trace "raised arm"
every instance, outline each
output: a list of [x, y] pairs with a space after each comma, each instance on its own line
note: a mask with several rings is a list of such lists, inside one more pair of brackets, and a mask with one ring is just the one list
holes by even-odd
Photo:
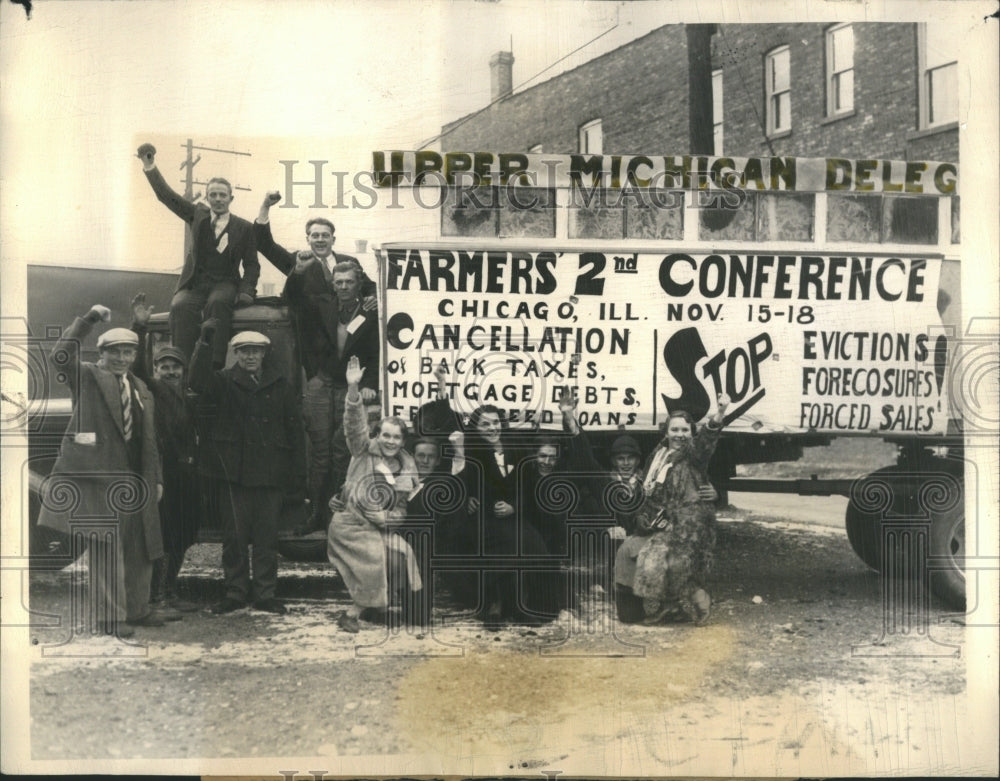
[[296, 255], [280, 245], [274, 240], [269, 223], [269, 209], [280, 200], [282, 195], [277, 191], [268, 191], [265, 196], [256, 219], [253, 225], [254, 238], [256, 243], [256, 249], [273, 265], [286, 276], [296, 267]]
[[148, 385], [150, 384], [150, 374], [147, 368], [147, 355], [146, 338], [148, 322], [154, 308], [145, 304], [146, 296], [145, 292], [138, 292], [131, 301], [132, 321], [131, 329], [139, 336], [136, 359], [132, 367], [132, 373]]
[[171, 188], [161, 174], [155, 164], [155, 157], [156, 151], [152, 144], [144, 143], [137, 149], [137, 155], [142, 163], [144, 172], [158, 200], [179, 217], [189, 223], [193, 221], [196, 209], [195, 204], [189, 201]]
[[701, 469], [706, 469], [716, 446], [724, 424], [725, 411], [731, 401], [726, 394], [719, 394], [718, 399], [718, 406], [714, 415], [700, 427], [692, 442], [693, 454], [693, 460]]
[[344, 426], [345, 435], [352, 457], [362, 454], [367, 450], [369, 443], [367, 420], [367, 415], [359, 386], [365, 371], [355, 355], [349, 359], [345, 375], [348, 387], [348, 391], [345, 401]]
[[90, 333], [96, 323], [103, 321], [108, 322], [111, 316], [111, 310], [101, 305], [95, 305], [82, 317], [77, 317], [73, 322], [62, 334], [49, 355], [49, 361], [57, 371], [56, 376], [70, 388], [71, 393], [75, 395], [79, 382], [80, 341]]

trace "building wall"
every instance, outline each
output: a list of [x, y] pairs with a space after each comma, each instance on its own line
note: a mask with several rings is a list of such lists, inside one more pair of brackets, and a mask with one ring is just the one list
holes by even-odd
[[[736, 156], [770, 154], [762, 127], [764, 119], [764, 54], [784, 43], [790, 46], [792, 97], [792, 132], [770, 141], [775, 154], [822, 157], [835, 155], [903, 159], [958, 160], [958, 132], [956, 126], [932, 133], [919, 132], [917, 26], [909, 23], [855, 24], [855, 112], [828, 122], [825, 104], [825, 24], [721, 25], [713, 37], [713, 65], [724, 70], [724, 153]], [[602, 119], [605, 153], [683, 154], [688, 151], [686, 36], [682, 24], [657, 29], [634, 42], [444, 127], [442, 151], [502, 150], [523, 152], [540, 143], [546, 153], [576, 153], [578, 126], [598, 117]]]
[[917, 26], [909, 23], [854, 23], [854, 111], [846, 116], [829, 119], [826, 115], [825, 52], [825, 24], [722, 25], [713, 40], [713, 61], [723, 69], [725, 153], [754, 155], [770, 153], [762, 128], [764, 121], [764, 54], [781, 45], [789, 45], [791, 64], [791, 132], [770, 141], [776, 155], [865, 157], [958, 160], [958, 128], [919, 135]]
[[687, 135], [687, 56], [686, 37], [682, 26], [668, 26], [657, 30], [629, 44], [492, 105], [483, 111], [445, 126], [441, 143], [443, 151], [471, 151], [481, 149], [524, 151], [540, 143], [545, 153], [568, 154], [577, 152], [578, 127], [598, 117], [602, 120], [605, 152], [629, 152], [684, 151]]

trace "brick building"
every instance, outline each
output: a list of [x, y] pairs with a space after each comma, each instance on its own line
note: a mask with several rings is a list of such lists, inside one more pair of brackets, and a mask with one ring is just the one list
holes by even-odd
[[[957, 54], [939, 39], [933, 27], [914, 23], [860, 23], [841, 25], [799, 24], [716, 25], [710, 44], [714, 109], [717, 154], [872, 157], [895, 159], [958, 160]], [[580, 152], [682, 154], [689, 151], [688, 43], [684, 25], [669, 25], [519, 93], [510, 94], [511, 55], [492, 57], [494, 101], [484, 109], [443, 126], [441, 151], [495, 149], [563, 154]]]

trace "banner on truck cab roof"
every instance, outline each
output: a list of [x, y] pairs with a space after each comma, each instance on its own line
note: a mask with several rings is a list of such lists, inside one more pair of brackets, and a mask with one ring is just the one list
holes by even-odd
[[376, 186], [394, 187], [405, 186], [524, 186], [550, 188], [666, 189], [671, 190], [714, 189], [761, 191], [838, 192], [950, 195], [958, 194], [958, 167], [950, 162], [884, 160], [877, 159], [770, 157], [737, 157], [693, 155], [566, 155], [478, 152], [441, 152], [425, 150], [417, 151], [373, 151], [373, 176]]
[[858, 432], [938, 434], [946, 431], [945, 362], [947, 343], [936, 306], [941, 260], [927, 257], [719, 253], [657, 253], [424, 249], [393, 247], [380, 251], [380, 279], [385, 298], [383, 389], [389, 413], [408, 418], [438, 393], [433, 369], [444, 361], [447, 373], [444, 391], [455, 409], [466, 416], [482, 403], [501, 408], [513, 425], [560, 426], [558, 399], [563, 386], [574, 388], [582, 424], [592, 428], [656, 429], [673, 409], [683, 408], [700, 420], [712, 411], [719, 392], [730, 395], [729, 426], [757, 432]]

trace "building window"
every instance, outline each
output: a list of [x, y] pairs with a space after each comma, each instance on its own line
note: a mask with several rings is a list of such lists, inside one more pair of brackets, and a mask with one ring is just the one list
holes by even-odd
[[922, 24], [919, 28], [920, 44], [919, 49], [921, 80], [919, 87], [920, 103], [921, 127], [929, 128], [957, 121], [958, 111], [957, 60], [949, 40], [938, 27]]
[[723, 71], [720, 69], [712, 71], [713, 126], [713, 154], [720, 157], [723, 153], [723, 116]]
[[602, 120], [596, 119], [581, 125], [579, 129], [579, 152], [583, 154], [602, 154], [603, 140]]
[[791, 130], [790, 60], [790, 51], [788, 46], [783, 46], [765, 54], [765, 80], [767, 128], [768, 136]]
[[853, 111], [854, 107], [854, 36], [852, 24], [842, 24], [828, 29], [826, 33], [826, 76], [827, 116], [832, 116]]
[[532, 146], [528, 150], [529, 154], [539, 154], [543, 153], [543, 144], [537, 144]]

